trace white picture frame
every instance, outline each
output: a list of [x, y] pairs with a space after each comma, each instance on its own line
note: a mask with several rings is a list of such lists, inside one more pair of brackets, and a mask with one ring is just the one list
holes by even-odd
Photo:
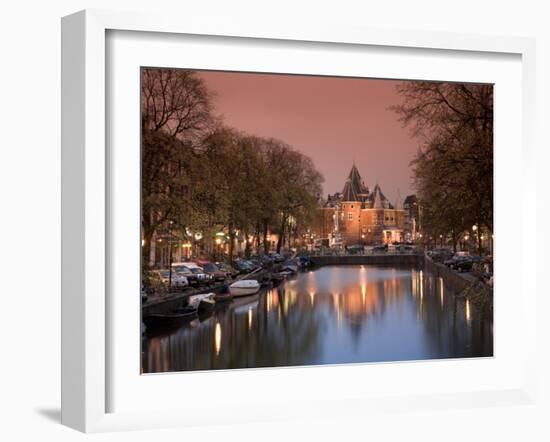
[[[182, 22], [176, 17], [92, 10], [86, 10], [63, 18], [62, 25], [62, 355], [62, 424], [86, 432], [208, 424], [213, 415], [205, 416], [199, 405], [193, 414], [184, 409], [143, 408], [138, 411], [113, 411], [109, 405], [109, 393], [113, 387], [109, 374], [113, 358], [108, 330], [112, 314], [108, 297], [109, 277], [109, 246], [113, 230], [109, 228], [111, 214], [106, 122], [110, 116], [107, 104], [109, 89], [106, 76], [108, 50], [107, 33], [136, 31], [175, 35], [211, 36], [278, 41], [290, 45], [302, 43], [337, 44], [339, 48], [354, 47], [401, 48], [405, 51], [418, 49], [445, 52], [469, 52], [483, 59], [485, 53], [517, 56], [521, 65], [520, 120], [516, 122], [521, 131], [522, 186], [518, 189], [522, 210], [520, 216], [522, 225], [535, 217], [534, 174], [530, 174], [534, 150], [535, 68], [535, 44], [533, 39], [408, 31], [394, 31], [307, 24], [298, 28], [280, 23], [217, 23], [206, 17], [194, 17], [192, 21]], [[535, 339], [527, 339], [524, 353], [518, 356], [522, 374], [508, 385], [453, 392], [439, 391], [437, 386], [423, 394], [402, 394], [391, 392], [374, 397], [360, 392], [354, 398], [334, 392], [325, 397], [306, 398], [309, 407], [255, 405], [254, 394], [248, 397], [249, 403], [237, 404], [247, 413], [236, 421], [248, 421], [327, 416], [331, 414], [362, 414], [381, 409], [389, 412], [415, 408], [446, 408], [533, 402], [535, 394]], [[533, 278], [522, 277], [519, 282], [522, 317], [518, 319], [526, 337], [534, 337], [535, 324], [527, 319], [536, 316], [536, 293]], [[341, 367], [323, 368], [323, 376], [335, 378], [345, 370], [346, 375], [355, 376], [367, 368], [357, 365], [351, 368]], [[251, 377], [280, 376], [290, 378], [304, 375], [302, 370], [273, 369], [257, 372]], [[521, 264], [520, 275], [526, 276], [528, 255], [533, 253], [534, 242], [520, 241]], [[417, 372], [428, 366], [409, 364], [405, 370]], [[440, 364], [438, 369], [451, 373], [459, 367]], [[368, 370], [394, 370], [389, 364]], [[495, 288], [497, 294], [506, 293], [505, 284]], [[233, 371], [232, 377], [243, 376], [242, 371]], [[195, 379], [213, 374], [199, 373]]]

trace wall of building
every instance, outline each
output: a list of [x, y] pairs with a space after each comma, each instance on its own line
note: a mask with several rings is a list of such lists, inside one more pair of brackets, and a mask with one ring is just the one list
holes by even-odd
[[331, 207], [323, 207], [318, 210], [314, 228], [314, 232], [318, 238], [324, 239], [328, 239], [332, 234], [334, 230], [334, 222], [335, 209]]

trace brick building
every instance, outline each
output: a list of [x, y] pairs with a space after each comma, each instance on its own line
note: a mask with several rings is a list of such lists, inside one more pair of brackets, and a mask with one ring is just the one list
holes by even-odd
[[377, 183], [372, 191], [365, 185], [356, 166], [353, 165], [344, 186], [343, 191], [329, 196], [319, 209], [316, 230], [317, 237], [328, 241], [331, 246], [347, 246], [356, 244], [373, 245], [405, 241], [410, 235], [407, 228], [410, 224], [407, 218], [408, 212], [402, 208], [395, 208], [382, 192], [380, 187]]

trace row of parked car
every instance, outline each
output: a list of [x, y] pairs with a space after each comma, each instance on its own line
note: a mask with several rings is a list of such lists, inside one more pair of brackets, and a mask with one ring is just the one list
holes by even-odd
[[261, 268], [269, 268], [275, 264], [285, 263], [288, 257], [277, 253], [270, 253], [272, 254], [254, 256], [248, 259], [243, 259], [239, 258], [234, 261], [232, 266], [222, 262], [213, 262], [201, 260], [193, 261], [172, 263], [171, 269], [151, 270], [147, 276], [147, 280], [143, 284], [143, 291], [150, 294], [165, 291], [169, 288], [172, 290], [182, 290], [189, 286], [201, 286], [233, 279], [240, 274], [246, 274]]
[[206, 261], [199, 261], [193, 262], [179, 262], [173, 263], [171, 269], [151, 270], [147, 276], [147, 281], [144, 281], [145, 288], [149, 293], [162, 291], [167, 289], [171, 285], [171, 289], [183, 289], [189, 286], [195, 286], [208, 285], [219, 281], [223, 281], [238, 274], [236, 270], [224, 263], [217, 263]]
[[492, 273], [492, 260], [490, 256], [484, 257], [474, 255], [470, 255], [469, 252], [461, 251], [455, 253], [450, 249], [444, 248], [440, 248], [426, 252], [434, 261], [442, 263], [448, 267], [459, 272], [470, 272], [474, 271], [480, 273], [485, 277]]

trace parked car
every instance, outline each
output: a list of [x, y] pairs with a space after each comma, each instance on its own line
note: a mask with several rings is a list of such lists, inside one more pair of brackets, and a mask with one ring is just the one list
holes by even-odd
[[202, 262], [198, 262], [198, 263], [206, 274], [211, 276], [214, 281], [223, 281], [227, 278], [227, 274], [223, 271], [215, 264], [214, 263], [201, 261]]
[[181, 289], [187, 287], [189, 284], [187, 277], [180, 273], [173, 271], [171, 276], [169, 270], [158, 270], [157, 272], [161, 278], [164, 285], [169, 287], [170, 281], [170, 276], [171, 278], [171, 288], [176, 289]]
[[444, 263], [449, 260], [453, 258], [455, 256], [454, 252], [450, 249], [446, 248], [439, 248], [432, 250], [427, 253], [430, 258], [437, 262]]
[[360, 244], [354, 244], [347, 247], [347, 252], [350, 254], [362, 254], [364, 251], [364, 246]]
[[234, 265], [237, 270], [238, 270], [240, 274], [250, 273], [258, 268], [258, 266], [251, 262], [252, 261], [242, 259], [238, 259], [234, 261]]
[[378, 245], [373, 247], [372, 250], [373, 253], [386, 252], [388, 251], [388, 245], [386, 244], [384, 245]]
[[284, 262], [285, 258], [283, 256], [276, 252], [271, 252], [269, 255], [273, 260], [275, 263], [279, 263]]
[[230, 278], [233, 278], [239, 274], [238, 270], [237, 270], [228, 264], [227, 263], [219, 262], [215, 262], [216, 266], [222, 271], [225, 272], [226, 276]]
[[177, 262], [172, 264], [172, 267], [175, 272], [184, 276], [187, 278], [189, 285], [194, 286], [196, 286], [200, 283], [198, 275], [197, 275], [191, 271], [191, 269], [184, 265], [184, 263]]
[[204, 272], [203, 268], [198, 265], [197, 263], [191, 262], [185, 262], [184, 261], [183, 266], [187, 267], [192, 273], [196, 275], [198, 280], [199, 284], [205, 284], [209, 283], [213, 280], [212, 276]]
[[460, 272], [468, 272], [472, 270], [474, 266], [474, 265], [481, 264], [482, 260], [479, 256], [474, 256], [462, 255], [463, 257], [462, 259], [458, 260], [458, 262], [452, 267], [456, 270]]
[[250, 261], [254, 264], [260, 266], [264, 268], [268, 268], [272, 266], [275, 261], [274, 258], [273, 258], [268, 255], [258, 255], [251, 257]]
[[462, 260], [464, 260], [468, 259], [467, 257], [458, 255], [452, 255], [452, 256], [444, 261], [443, 260], [443, 264], [452, 269]]
[[477, 256], [463, 255], [456, 254], [451, 258], [445, 261], [444, 264], [450, 268], [456, 270], [460, 272], [471, 271], [474, 263], [480, 262], [481, 258]]

